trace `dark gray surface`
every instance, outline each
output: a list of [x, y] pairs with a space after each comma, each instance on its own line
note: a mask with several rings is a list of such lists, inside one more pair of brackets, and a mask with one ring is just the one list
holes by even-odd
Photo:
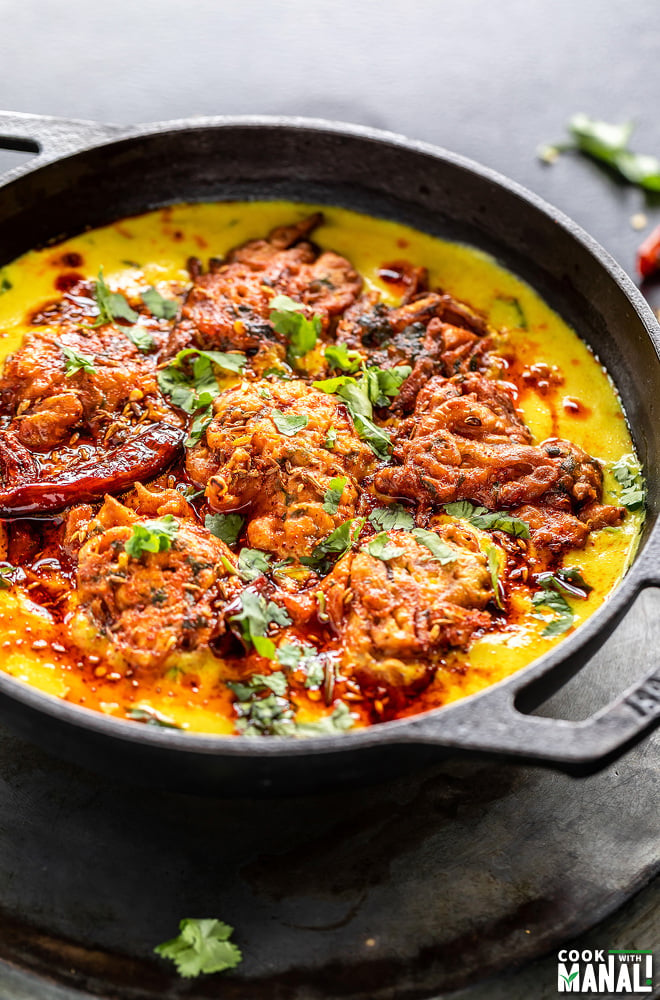
[[[1, 897], [9, 912], [30, 908], [36, 927], [132, 955], [146, 956], [148, 944], [171, 934], [178, 917], [203, 907], [236, 924], [246, 954], [245, 975], [271, 970], [287, 942], [287, 898], [278, 899], [277, 880], [318, 894], [308, 923], [334, 922], [348, 915], [366, 887], [366, 899], [343, 929], [304, 932], [315, 956], [340, 951], [348, 962], [361, 957], [362, 934], [396, 933], [396, 914], [403, 909], [419, 919], [418, 939], [396, 944], [408, 961], [407, 986], [420, 982], [429, 970], [419, 949], [431, 941], [439, 946], [439, 989], [449, 983], [452, 934], [462, 935], [465, 970], [476, 978], [505, 953], [521, 961], [548, 945], [547, 927], [568, 938], [596, 919], [650, 872], [658, 852], [658, 735], [611, 770], [584, 782], [521, 770], [505, 789], [493, 778], [493, 803], [470, 810], [473, 780], [458, 779], [448, 792], [430, 775], [339, 804], [336, 799], [321, 803], [309, 822], [313, 849], [299, 859], [292, 852], [305, 833], [298, 804], [272, 818], [272, 835], [260, 829], [244, 842], [216, 808], [198, 836], [202, 806], [125, 792], [56, 765], [5, 736], [1, 754], [0, 817]], [[197, 114], [262, 112], [319, 115], [393, 129], [462, 152], [519, 180], [573, 216], [631, 272], [639, 234], [629, 225], [632, 213], [645, 211], [651, 224], [660, 222], [660, 210], [635, 189], [619, 185], [589, 162], [568, 156], [546, 168], [533, 155], [538, 142], [561, 137], [565, 120], [577, 109], [611, 120], [636, 119], [635, 149], [660, 154], [660, 121], [656, 100], [660, 78], [660, 20], [653, 0], [526, 2], [368, 2], [192, 3], [114, 1], [112, 5], [0, 2], [0, 107], [125, 123]], [[611, 695], [637, 676], [632, 650], [657, 649], [659, 636], [640, 609], [634, 609], [595, 675]], [[469, 991], [465, 1000], [553, 997], [554, 967], [551, 963]], [[619, 918], [617, 942], [624, 948], [660, 945], [658, 890], [647, 904], [646, 940], [638, 940], [636, 901]], [[353, 868], [333, 874], [333, 846], [314, 844], [313, 831], [332, 806], [340, 813], [335, 834], [354, 858]], [[2, 1000], [52, 1000], [43, 982], [0, 969]], [[600, 695], [583, 674], [569, 703], [587, 713]], [[148, 850], [147, 833], [162, 835], [154, 816], [172, 837], [166, 863]], [[540, 870], [569, 876], [555, 884], [554, 908], [544, 909]], [[272, 856], [246, 890], [241, 867], [249, 854]], [[531, 925], [496, 922], [528, 902]], [[92, 884], [98, 905], [80, 910], [75, 896]], [[531, 830], [525, 821], [531, 802], [547, 807]], [[373, 874], [371, 843], [386, 870]], [[224, 994], [228, 980], [210, 980], [207, 988]], [[18, 154], [0, 154], [0, 169], [16, 162]], [[46, 967], [67, 964], [46, 951]], [[649, 296], [660, 306], [657, 284]], [[409, 882], [401, 873], [412, 864]]]

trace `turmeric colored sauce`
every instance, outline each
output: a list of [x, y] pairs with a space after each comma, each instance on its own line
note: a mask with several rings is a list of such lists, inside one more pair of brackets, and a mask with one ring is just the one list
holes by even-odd
[[[433, 238], [402, 225], [323, 205], [324, 222], [313, 233], [314, 244], [346, 257], [364, 279], [365, 289], [379, 292], [385, 305], [396, 306], [409, 288], [413, 268], [428, 268], [428, 282], [481, 313], [498, 334], [495, 350], [535, 444], [551, 437], [569, 440], [599, 461], [604, 469], [603, 504], [618, 504], [621, 488], [611, 471], [612, 464], [635, 453], [622, 408], [609, 375], [578, 336], [525, 284], [478, 250]], [[13, 587], [0, 591], [0, 646], [4, 672], [51, 695], [114, 716], [146, 721], [150, 716], [193, 732], [232, 734], [236, 728], [235, 696], [225, 682], [245, 678], [238, 659], [209, 648], [175, 652], [163, 668], [127, 666], [85, 617], [78, 617], [72, 644], [71, 605], [64, 598], [75, 585], [75, 565], [60, 549], [61, 514], [42, 521], [13, 521], [0, 531], [0, 558], [18, 567]], [[93, 282], [102, 267], [105, 280], [130, 299], [146, 286], [168, 287], [181, 298], [190, 284], [187, 259], [196, 255], [221, 257], [230, 249], [319, 210], [317, 206], [275, 202], [179, 205], [125, 220], [25, 255], [0, 272], [0, 361], [18, 350], [27, 332], [83, 280]], [[392, 702], [385, 689], [365, 693], [352, 677], [336, 674], [330, 700], [322, 684], [305, 686], [293, 671], [290, 681], [298, 724], [329, 717], [333, 698], [342, 698], [358, 726], [434, 708], [493, 684], [530, 663], [570, 633], [543, 635], [552, 616], [544, 606], [533, 605], [521, 548], [516, 556], [516, 538], [506, 538], [506, 604], [500, 609], [491, 604], [492, 627], [477, 630], [468, 648], [451, 650], [437, 662], [430, 683], [407, 690], [404, 697]], [[619, 525], [592, 530], [584, 547], [564, 554], [558, 565], [577, 568], [590, 587], [588, 596], [564, 594], [575, 617], [572, 629], [594, 612], [624, 575], [637, 544], [644, 513], [631, 509]], [[298, 633], [303, 642], [335, 648], [322, 614]], [[84, 461], [89, 444], [84, 435], [60, 449], [59, 462]], [[298, 372], [325, 379], [318, 349], [301, 359]], [[181, 461], [170, 472], [179, 483], [190, 483]], [[202, 518], [207, 511], [203, 496], [190, 501]], [[439, 524], [451, 524], [454, 519], [441, 508], [436, 512]], [[224, 375], [223, 389], [239, 384], [240, 376]], [[81, 322], [88, 306], [80, 299]], [[252, 653], [252, 670], [260, 665]]]

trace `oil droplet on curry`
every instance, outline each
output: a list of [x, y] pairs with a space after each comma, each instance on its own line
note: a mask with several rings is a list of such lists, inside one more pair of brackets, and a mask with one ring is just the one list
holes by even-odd
[[27, 255], [0, 270], [0, 350], [4, 365], [0, 389], [0, 640], [4, 672], [51, 695], [135, 723], [208, 733], [295, 737], [342, 731], [432, 709], [495, 683], [549, 650], [604, 602], [633, 557], [643, 517], [643, 483], [622, 408], [609, 376], [578, 336], [528, 287], [481, 252], [343, 209], [277, 202], [179, 205], [125, 220]]

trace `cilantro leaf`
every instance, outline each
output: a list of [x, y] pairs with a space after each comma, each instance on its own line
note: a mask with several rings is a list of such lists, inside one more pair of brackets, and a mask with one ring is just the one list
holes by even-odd
[[304, 314], [305, 307], [303, 303], [298, 302], [285, 295], [277, 295], [271, 300], [269, 317], [275, 331], [287, 339], [288, 343], [288, 354], [290, 359], [294, 360], [305, 355], [314, 348], [321, 332], [321, 316], [315, 315], [309, 320]]
[[131, 558], [139, 559], [144, 552], [156, 553], [169, 550], [179, 529], [179, 524], [172, 515], [168, 514], [161, 518], [133, 524], [131, 537], [124, 542], [124, 549]]
[[[213, 370], [213, 364], [231, 372], [240, 372], [246, 363], [245, 354], [208, 351], [203, 351], [193, 348], [188, 348], [179, 352], [170, 364], [158, 373], [158, 383], [162, 392], [170, 398], [173, 404], [189, 414], [195, 414], [185, 446], [189, 448], [198, 442], [212, 420], [212, 402], [221, 392]], [[192, 367], [192, 374], [186, 369]]]
[[275, 659], [276, 653], [276, 647], [273, 641], [267, 637], [263, 636], [254, 636], [252, 640], [256, 652], [263, 657], [271, 660]]
[[380, 507], [373, 510], [369, 515], [369, 521], [376, 528], [387, 530], [397, 529], [409, 531], [413, 528], [414, 521], [412, 515], [400, 504], [394, 503], [387, 507]]
[[180, 921], [178, 936], [157, 946], [154, 950], [159, 956], [173, 960], [180, 976], [187, 978], [197, 977], [200, 973], [215, 973], [236, 967], [242, 960], [242, 954], [239, 948], [229, 940], [234, 929], [230, 926], [216, 919], [187, 918]]
[[118, 292], [111, 292], [104, 279], [103, 268], [100, 268], [94, 287], [93, 293], [98, 309], [98, 318], [93, 325], [97, 327], [109, 323], [113, 323], [115, 319], [124, 319], [131, 323], [137, 323], [139, 315], [129, 304], [124, 295]]
[[454, 549], [438, 536], [436, 532], [420, 528], [414, 528], [411, 533], [421, 545], [423, 545], [432, 553], [433, 557], [443, 565], [456, 561], [458, 557], [456, 550]]
[[500, 588], [499, 577], [502, 566], [502, 554], [500, 549], [495, 545], [491, 545], [486, 546], [485, 551], [487, 558], [487, 565], [490, 576], [495, 602], [500, 610], [503, 607], [500, 594]]
[[612, 466], [611, 470], [616, 480], [622, 488], [618, 499], [621, 504], [631, 510], [639, 509], [645, 504], [646, 492], [640, 466], [634, 455], [626, 455]]
[[141, 351], [145, 353], [151, 350], [155, 346], [155, 341], [151, 333], [145, 328], [135, 324], [132, 328], [122, 328], [122, 331], [131, 342]]
[[333, 515], [337, 513], [339, 504], [345, 487], [348, 481], [347, 477], [339, 477], [332, 478], [324, 495], [323, 510], [328, 514]]
[[71, 348], [61, 343], [58, 344], [65, 358], [65, 378], [68, 378], [80, 371], [95, 373], [97, 370], [94, 364], [94, 359], [82, 354], [80, 354]]
[[359, 351], [349, 349], [345, 343], [338, 343], [336, 344], [329, 344], [325, 347], [324, 356], [330, 366], [336, 368], [349, 372], [355, 372], [360, 366], [362, 357]]
[[498, 530], [508, 533], [514, 537], [526, 539], [530, 537], [529, 525], [524, 521], [505, 512], [489, 511], [484, 507], [474, 505], [468, 501], [460, 501], [444, 505], [445, 512], [454, 517], [466, 519], [475, 527], [485, 530]]
[[391, 542], [386, 532], [383, 531], [376, 535], [368, 542], [363, 547], [371, 556], [385, 562], [387, 562], [403, 554], [405, 549]]
[[289, 700], [271, 694], [264, 698], [253, 697], [247, 701], [234, 704], [239, 716], [235, 727], [240, 734], [251, 736], [291, 736], [295, 734], [295, 714]]
[[294, 734], [294, 711], [288, 699], [284, 697], [288, 690], [288, 685], [283, 671], [276, 671], [270, 674], [254, 674], [244, 682], [229, 682], [228, 686], [232, 691], [237, 699], [234, 706], [238, 716], [235, 728], [244, 735], [262, 735], [285, 736]]
[[303, 737], [309, 737], [317, 735], [331, 735], [345, 731], [354, 725], [355, 718], [348, 707], [344, 702], [338, 701], [331, 715], [325, 716], [315, 722], [301, 723], [296, 724], [296, 735]]
[[347, 552], [357, 540], [366, 522], [366, 518], [353, 518], [344, 522], [331, 532], [328, 536], [315, 546], [310, 557], [301, 557], [300, 562], [304, 565], [323, 571], [329, 563], [327, 557], [333, 555], [340, 556]]
[[177, 315], [178, 309], [178, 304], [175, 300], [164, 298], [153, 286], [141, 293], [141, 298], [144, 304], [149, 310], [154, 317], [161, 319], [172, 319]]
[[337, 440], [337, 432], [335, 427], [332, 424], [328, 429], [325, 440], [324, 439], [323, 447], [330, 451], [333, 451]]
[[190, 448], [197, 444], [213, 419], [212, 404], [209, 402], [202, 406], [197, 412], [190, 426], [189, 433], [184, 443], [185, 448]]
[[277, 650], [276, 656], [279, 663], [286, 669], [304, 671], [305, 675], [304, 686], [308, 688], [319, 688], [324, 683], [326, 659], [325, 654], [319, 654], [315, 648], [306, 644], [284, 643]]
[[206, 351], [195, 348], [185, 348], [178, 352], [170, 365], [176, 368], [181, 368], [184, 361], [189, 360], [196, 354], [196, 361], [202, 360], [216, 365], [223, 370], [233, 373], [241, 374], [247, 362], [246, 355], [240, 352], [230, 352]]
[[207, 514], [205, 518], [205, 527], [214, 535], [229, 546], [231, 546], [235, 544], [243, 526], [244, 520], [242, 516], [238, 514], [219, 514]]
[[265, 636], [270, 624], [285, 625], [291, 624], [291, 619], [284, 608], [272, 601], [268, 601], [262, 596], [249, 589], [244, 591], [240, 598], [241, 606], [241, 611], [235, 615], [231, 616], [229, 620], [240, 624], [240, 634], [244, 641], [253, 644], [254, 637]]
[[549, 622], [543, 630], [541, 634], [546, 637], [553, 637], [562, 634], [571, 628], [577, 617], [561, 591], [573, 593], [564, 586], [561, 579], [559, 579], [551, 573], [543, 573], [536, 578], [542, 589], [532, 595], [532, 604], [536, 607], [546, 607], [557, 616], [554, 620]]
[[140, 722], [147, 725], [163, 728], [176, 729], [183, 729], [181, 725], [149, 706], [140, 706], [132, 708], [127, 711], [127, 717], [134, 721]]
[[367, 442], [377, 456], [384, 461], [388, 459], [392, 449], [391, 439], [387, 431], [373, 423], [373, 406], [388, 406], [391, 398], [398, 395], [401, 385], [411, 372], [409, 365], [385, 370], [374, 366], [364, 370], [359, 380], [351, 376], [341, 376], [313, 382], [313, 386], [329, 394], [335, 394], [344, 400], [351, 415], [358, 436]]
[[244, 581], [251, 582], [268, 572], [270, 562], [272, 558], [270, 554], [257, 549], [253, 549], [245, 547], [240, 550], [237, 567], [238, 572]]
[[294, 437], [298, 432], [306, 427], [309, 421], [307, 415], [288, 414], [278, 410], [273, 410], [270, 415], [278, 431], [282, 434], [288, 437]]

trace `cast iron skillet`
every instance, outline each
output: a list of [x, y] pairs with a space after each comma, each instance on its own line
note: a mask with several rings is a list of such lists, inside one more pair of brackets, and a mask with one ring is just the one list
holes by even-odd
[[109, 774], [173, 789], [229, 794], [292, 793], [347, 782], [377, 780], [450, 754], [472, 754], [550, 765], [575, 774], [592, 773], [618, 756], [660, 720], [660, 670], [656, 668], [606, 708], [582, 723], [526, 715], [573, 675], [608, 636], [638, 594], [646, 587], [660, 585], [659, 468], [660, 332], [652, 313], [624, 271], [589, 237], [566, 217], [511, 181], [454, 154], [384, 132], [314, 120], [252, 117], [199, 119], [128, 128], [0, 112], [0, 147], [36, 153], [34, 160], [8, 174], [0, 186], [0, 267], [27, 250], [136, 213], [182, 201], [275, 198], [334, 204], [401, 221], [436, 235], [465, 242], [491, 253], [538, 290], [586, 340], [615, 377], [648, 478], [649, 512], [640, 550], [627, 576], [600, 610], [554, 650], [496, 686], [441, 709], [334, 737], [295, 741], [272, 738], [224, 738], [161, 730], [117, 720], [45, 695], [0, 672], [0, 720], [48, 750]]

